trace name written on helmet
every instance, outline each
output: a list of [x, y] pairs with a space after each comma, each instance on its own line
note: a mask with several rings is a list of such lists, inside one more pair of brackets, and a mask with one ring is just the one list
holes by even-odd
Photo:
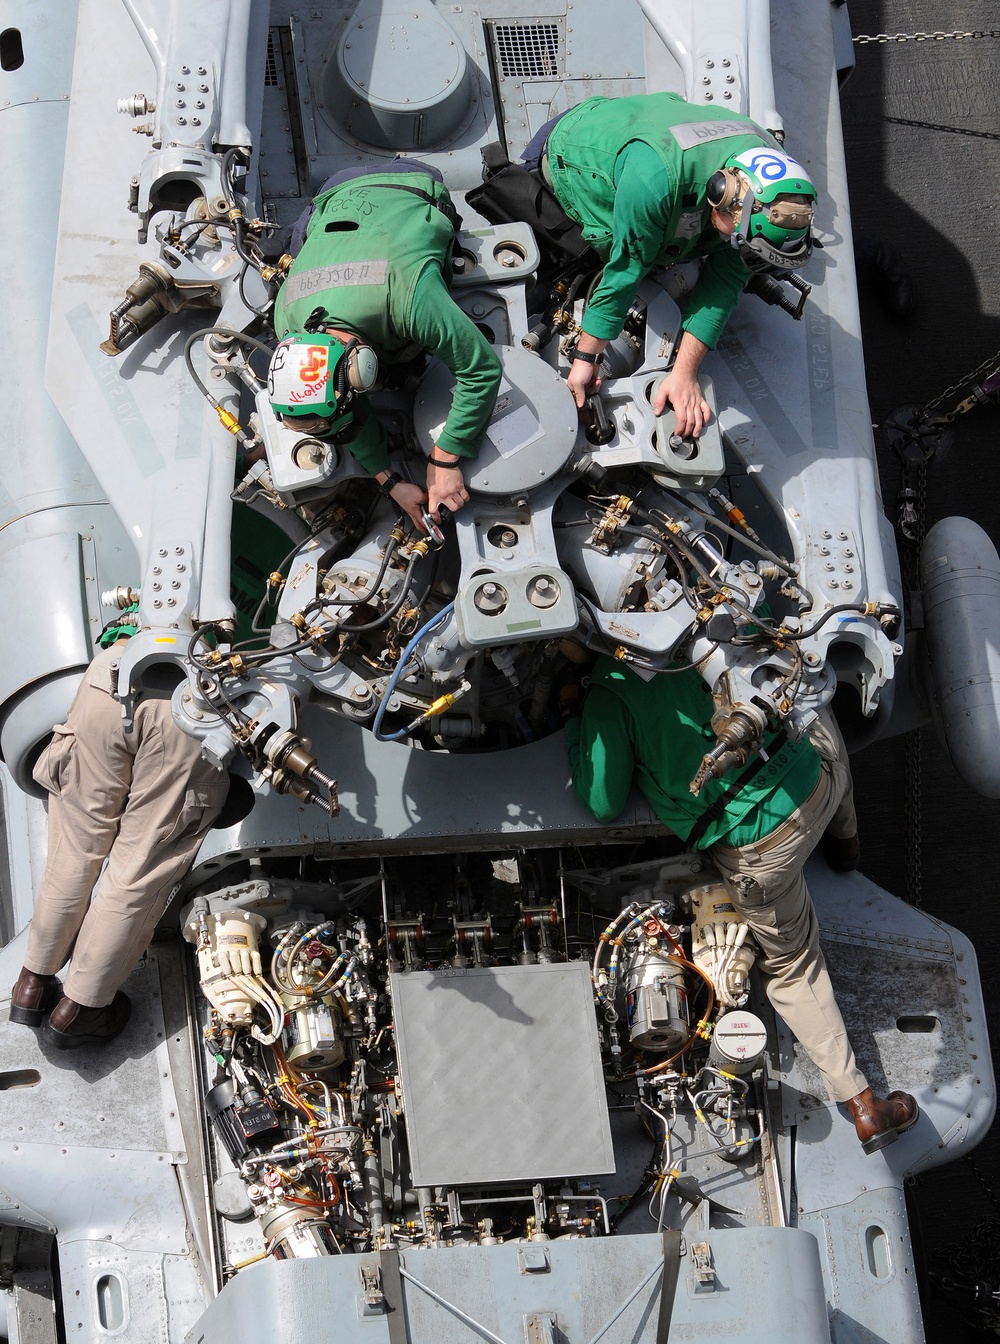
[[319, 399], [330, 380], [330, 373], [328, 365], [328, 351], [325, 346], [309, 345], [290, 346], [282, 344], [276, 350], [269, 370], [268, 389], [272, 400], [278, 393], [286, 399], [288, 404], [298, 404]]

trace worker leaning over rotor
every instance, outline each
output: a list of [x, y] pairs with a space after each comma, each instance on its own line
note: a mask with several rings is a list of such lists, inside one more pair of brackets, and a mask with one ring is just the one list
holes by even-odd
[[[487, 339], [449, 296], [448, 285], [457, 217], [439, 171], [415, 160], [398, 160], [381, 167], [369, 166], [340, 172], [326, 182], [314, 201], [303, 244], [276, 299], [274, 323], [280, 342], [270, 363], [269, 392], [272, 406], [285, 423], [317, 437], [342, 443], [419, 526], [422, 501], [437, 522], [442, 504], [455, 512], [468, 500], [461, 462], [474, 457], [495, 403], [502, 364]], [[450, 411], [430, 454], [425, 490], [390, 471], [385, 435], [360, 395], [376, 386], [379, 364], [405, 363], [426, 350], [449, 368], [456, 380]]]
[[694, 105], [670, 92], [610, 99], [590, 98], [541, 129], [525, 151], [524, 163], [533, 165], [605, 263], [602, 278], [586, 306], [579, 343], [568, 381], [579, 407], [600, 383], [595, 364], [604, 347], [620, 333], [640, 282], [653, 268], [700, 256], [704, 264], [687, 304], [674, 365], [656, 393], [654, 408], [659, 415], [668, 401], [676, 412], [678, 433], [697, 435], [710, 416], [696, 376], [706, 353], [714, 348], [751, 273], [786, 273], [802, 266], [812, 253], [811, 227], [816, 190], [801, 165], [784, 153], [778, 141], [746, 117], [728, 109]]

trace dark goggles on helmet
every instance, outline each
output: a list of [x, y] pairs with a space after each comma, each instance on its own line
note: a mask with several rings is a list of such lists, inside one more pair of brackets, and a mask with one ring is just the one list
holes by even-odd
[[293, 415], [284, 413], [278, 416], [285, 428], [319, 439], [332, 437], [347, 429], [353, 419], [352, 413], [348, 412], [332, 416], [324, 416], [314, 413], [308, 413]]

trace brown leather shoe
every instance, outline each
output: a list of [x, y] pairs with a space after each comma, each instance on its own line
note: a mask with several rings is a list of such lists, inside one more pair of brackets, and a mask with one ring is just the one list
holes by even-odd
[[837, 837], [825, 832], [821, 842], [823, 854], [828, 864], [834, 871], [844, 873], [856, 870], [860, 860], [860, 845], [857, 833], [849, 837]]
[[903, 1091], [893, 1091], [884, 1099], [875, 1095], [870, 1087], [845, 1103], [851, 1114], [864, 1152], [870, 1154], [886, 1147], [914, 1125], [920, 1116], [919, 1108], [913, 1096]]
[[23, 966], [11, 992], [11, 1005], [9, 1016], [11, 1022], [33, 1027], [41, 1026], [43, 1020], [62, 996], [62, 984], [53, 974], [35, 974]]
[[131, 1014], [131, 1003], [127, 996], [119, 990], [110, 1005], [95, 1008], [81, 1005], [67, 997], [62, 997], [52, 1010], [45, 1028], [45, 1039], [61, 1050], [87, 1046], [96, 1047], [106, 1044], [118, 1036], [127, 1024]]

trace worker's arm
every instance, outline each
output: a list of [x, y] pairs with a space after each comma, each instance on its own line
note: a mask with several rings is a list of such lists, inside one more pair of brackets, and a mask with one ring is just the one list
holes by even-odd
[[686, 330], [681, 337], [671, 370], [659, 385], [654, 400], [654, 412], [660, 416], [668, 402], [675, 412], [677, 435], [697, 437], [710, 417], [710, 409], [704, 398], [698, 378], [698, 372], [709, 347]]
[[[384, 428], [362, 399], [355, 413], [365, 419], [361, 429], [349, 445], [349, 450], [357, 462], [381, 485], [390, 475], [388, 444]], [[391, 488], [391, 497], [416, 525], [420, 531], [425, 531], [421, 522], [421, 515], [426, 494], [419, 486], [401, 479]]]
[[495, 404], [502, 371], [501, 361], [485, 336], [453, 301], [437, 266], [427, 266], [417, 283], [411, 308], [411, 328], [407, 334], [443, 362], [456, 378], [450, 411], [434, 447], [432, 457], [458, 466], [427, 466], [428, 511], [438, 521], [438, 509], [442, 504], [455, 511], [468, 500], [460, 459], [474, 458]]
[[686, 306], [681, 329], [701, 341], [710, 350], [714, 350], [743, 290], [751, 277], [739, 255], [726, 238], [707, 230], [709, 241], [701, 271]]
[[[599, 283], [588, 303], [584, 314], [579, 348], [585, 352], [600, 353], [621, 331], [640, 284], [655, 264], [664, 241], [672, 207], [673, 185], [659, 157], [645, 144], [634, 142], [618, 156], [615, 168], [616, 177], [611, 249]], [[598, 389], [599, 380], [594, 367], [578, 360], [571, 369], [567, 382], [578, 406], [582, 407], [585, 397]]]
[[632, 739], [633, 723], [629, 710], [619, 698], [599, 685], [594, 685], [587, 691], [581, 716], [569, 719], [566, 724], [566, 737], [572, 782], [580, 800], [599, 822], [611, 822], [622, 813], [631, 789], [635, 759]]

